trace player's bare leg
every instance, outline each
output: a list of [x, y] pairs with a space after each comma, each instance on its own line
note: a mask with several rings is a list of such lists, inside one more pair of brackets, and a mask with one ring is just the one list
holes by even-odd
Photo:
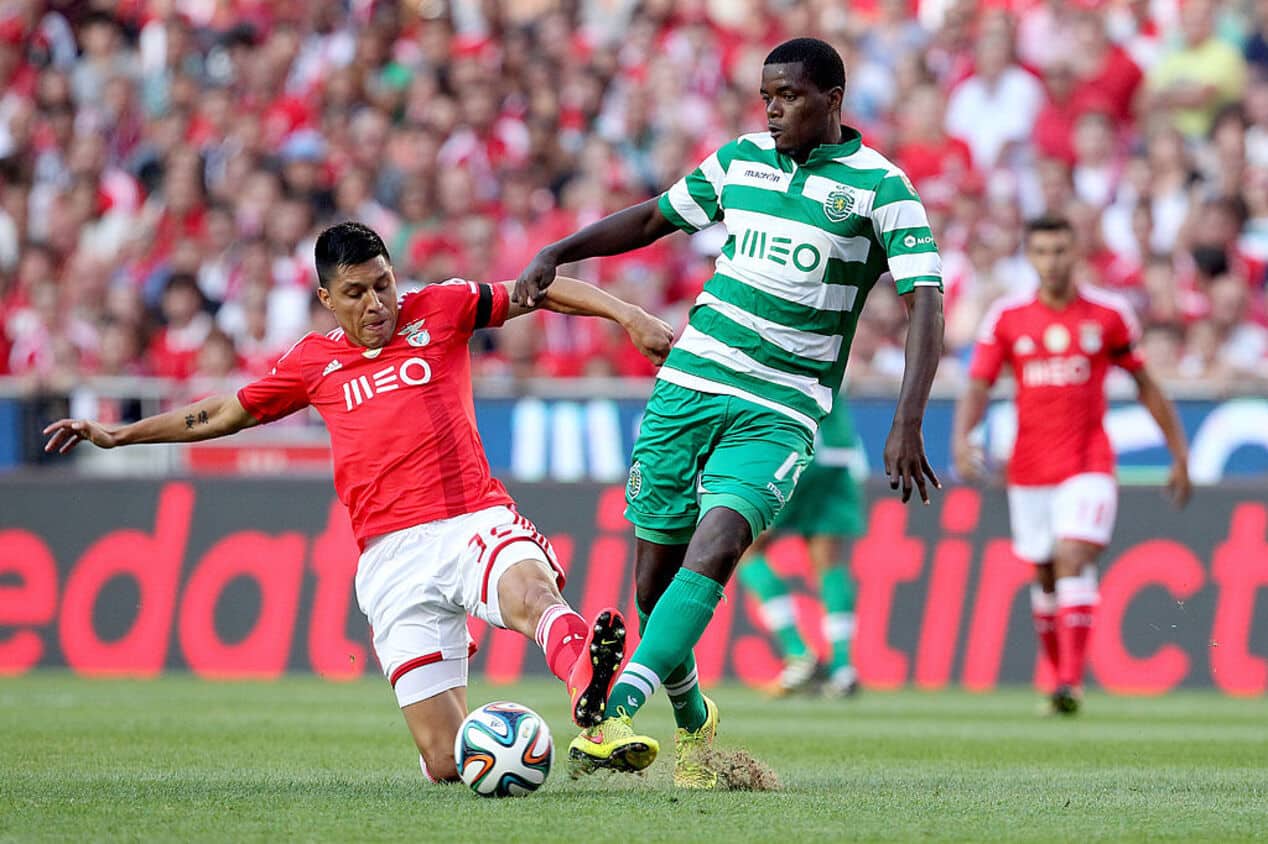
[[812, 566], [819, 577], [821, 597], [825, 611], [822, 630], [832, 650], [828, 666], [828, 678], [823, 687], [824, 694], [834, 697], [851, 697], [859, 692], [858, 676], [851, 660], [851, 648], [855, 627], [855, 587], [849, 573], [845, 544], [838, 536], [817, 535], [807, 538], [807, 550]]
[[1087, 646], [1091, 631], [1095, 609], [1099, 599], [1096, 568], [1096, 561], [1102, 549], [1100, 545], [1080, 540], [1059, 539], [1056, 544], [1053, 563], [1057, 609], [1057, 635], [1059, 642], [1059, 655], [1057, 676], [1058, 686], [1053, 695], [1053, 707], [1066, 714], [1073, 714], [1078, 711], [1082, 688]]
[[420, 761], [424, 775], [433, 782], [450, 782], [459, 780], [454, 757], [454, 742], [461, 724], [467, 713], [466, 687], [458, 687], [449, 689], [426, 699], [404, 706], [401, 710], [420, 755]]
[[621, 614], [614, 608], [603, 609], [590, 624], [571, 608], [560, 593], [553, 570], [537, 559], [526, 559], [509, 567], [498, 580], [498, 598], [503, 622], [507, 627], [535, 640], [544, 651], [549, 669], [567, 685], [571, 701], [571, 715], [577, 726], [590, 727], [602, 720], [611, 686], [624, 658], [625, 626]]

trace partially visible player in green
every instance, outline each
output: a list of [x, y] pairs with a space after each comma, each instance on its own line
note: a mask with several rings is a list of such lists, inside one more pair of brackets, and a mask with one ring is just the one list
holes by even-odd
[[775, 690], [785, 695], [810, 689], [820, 677], [820, 663], [797, 629], [794, 600], [787, 582], [769, 565], [765, 552], [773, 535], [792, 535], [804, 538], [814, 574], [819, 578], [820, 596], [824, 606], [823, 633], [831, 648], [821, 692], [830, 697], [847, 697], [858, 693], [858, 674], [851, 661], [851, 647], [855, 626], [855, 584], [848, 570], [847, 541], [861, 535], [864, 529], [864, 503], [861, 485], [867, 466], [845, 399], [839, 395], [832, 411], [820, 424], [812, 461], [798, 480], [794, 493], [770, 530], [759, 536], [741, 560], [738, 576], [740, 583], [759, 600], [763, 620], [778, 645], [784, 665]]
[[[773, 523], [811, 456], [814, 438], [840, 387], [857, 318], [872, 287], [889, 272], [910, 314], [905, 371], [883, 459], [891, 487], [928, 502], [928, 484], [939, 485], [925, 455], [921, 424], [942, 348], [941, 262], [924, 207], [903, 172], [863, 142], [860, 132], [840, 123], [846, 71], [838, 52], [819, 39], [797, 38], [777, 46], [765, 59], [759, 93], [766, 105], [767, 131], [743, 136], [723, 146], [659, 197], [625, 208], [539, 251], [517, 280], [515, 301], [529, 305], [538, 301], [561, 265], [639, 248], [675, 231], [694, 232], [723, 221], [729, 236], [682, 334], [662, 367], [643, 417], [628, 479], [626, 516], [636, 528], [636, 588], [642, 640], [612, 689], [604, 721], [575, 738], [568, 751], [576, 769], [643, 770], [659, 753], [656, 740], [633, 730], [633, 717], [660, 685], [668, 692], [677, 724], [674, 782], [684, 788], [715, 788], [720, 778], [709, 762], [719, 709], [699, 692], [693, 649], [707, 627], [744, 550]], [[667, 98], [657, 106], [667, 111], [683, 105]]]

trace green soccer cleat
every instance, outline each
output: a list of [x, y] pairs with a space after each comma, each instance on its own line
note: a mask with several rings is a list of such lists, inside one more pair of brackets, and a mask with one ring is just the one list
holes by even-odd
[[583, 730], [569, 745], [570, 776], [574, 778], [602, 769], [606, 769], [632, 773], [642, 771], [652, 764], [660, 750], [656, 739], [635, 733], [630, 717], [622, 715], [606, 718], [597, 725]]
[[675, 751], [676, 757], [673, 781], [677, 788], [707, 790], [717, 789], [720, 774], [711, 766], [709, 758], [720, 718], [717, 705], [705, 695], [706, 720], [698, 730], [692, 731], [680, 728], [675, 733]]

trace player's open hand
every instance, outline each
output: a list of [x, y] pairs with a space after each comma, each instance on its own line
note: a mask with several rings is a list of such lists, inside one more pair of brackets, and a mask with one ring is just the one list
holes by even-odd
[[1188, 472], [1186, 462], [1178, 461], [1172, 465], [1166, 484], [1167, 496], [1175, 507], [1182, 508], [1186, 506], [1192, 494], [1192, 487]]
[[538, 252], [516, 280], [511, 299], [515, 304], [531, 308], [537, 306], [544, 297], [544, 292], [556, 278], [557, 264], [552, 253], [546, 248]]
[[895, 421], [887, 440], [883, 455], [884, 467], [892, 490], [898, 490], [901, 483], [903, 504], [910, 500], [913, 486], [917, 489], [923, 503], [929, 504], [927, 482], [940, 489], [941, 485], [926, 458], [922, 432], [919, 424], [906, 424]]
[[669, 353], [674, 339], [673, 330], [669, 324], [641, 309], [637, 309], [636, 314], [624, 325], [631, 340], [642, 354], [657, 366], [663, 364]]
[[42, 433], [49, 438], [44, 447], [45, 453], [55, 453], [66, 454], [82, 441], [88, 441], [103, 449], [113, 448], [117, 444], [114, 434], [104, 426], [94, 421], [78, 419], [62, 419], [47, 426]]

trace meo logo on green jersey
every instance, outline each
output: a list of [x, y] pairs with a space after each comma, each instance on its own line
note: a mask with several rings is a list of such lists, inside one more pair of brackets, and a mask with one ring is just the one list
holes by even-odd
[[803, 243], [793, 246], [791, 237], [769, 236], [766, 232], [756, 229], [747, 229], [742, 234], [737, 250], [738, 254], [760, 260], [766, 260], [781, 266], [786, 266], [791, 262], [799, 271], [809, 273], [818, 268], [822, 261], [822, 254], [817, 246], [809, 243]]

